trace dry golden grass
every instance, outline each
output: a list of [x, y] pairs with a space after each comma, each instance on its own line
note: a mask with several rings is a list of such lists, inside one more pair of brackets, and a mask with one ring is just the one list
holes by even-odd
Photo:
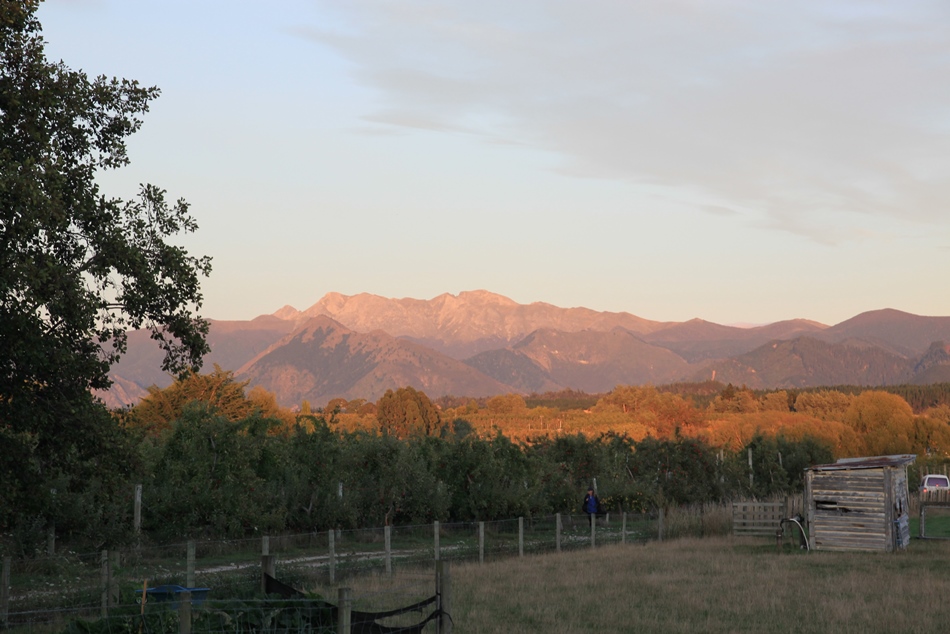
[[728, 535], [732, 534], [732, 509], [731, 504], [714, 503], [708, 503], [679, 507], [672, 507], [666, 510], [664, 518], [664, 538], [695, 537], [700, 536], [704, 537]]
[[590, 552], [575, 552], [483, 565], [457, 565], [454, 570], [456, 631], [485, 633], [526, 631], [556, 633], [595, 631], [616, 632], [944, 632], [950, 620], [950, 543], [915, 542], [909, 551], [898, 555], [846, 553], [776, 553], [773, 543], [722, 538], [677, 540], [638, 546], [613, 546]]
[[[806, 553], [789, 547], [780, 555], [768, 540], [740, 540], [724, 537], [701, 539], [690, 538], [643, 545], [620, 545], [482, 564], [461, 562], [452, 566], [454, 601], [452, 611], [457, 634], [476, 633], [544, 632], [552, 634], [582, 632], [755, 632], [846, 633], [943, 632], [950, 622], [950, 542], [913, 542], [907, 552], [896, 554], [836, 553]], [[406, 586], [397, 576], [391, 580], [380, 578], [349, 582], [357, 595]]]

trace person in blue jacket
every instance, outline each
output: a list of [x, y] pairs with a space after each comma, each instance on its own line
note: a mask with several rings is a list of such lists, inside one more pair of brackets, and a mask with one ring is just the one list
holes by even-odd
[[590, 526], [593, 526], [596, 516], [599, 511], [599, 500], [593, 488], [589, 488], [582, 505], [583, 510], [589, 515]]

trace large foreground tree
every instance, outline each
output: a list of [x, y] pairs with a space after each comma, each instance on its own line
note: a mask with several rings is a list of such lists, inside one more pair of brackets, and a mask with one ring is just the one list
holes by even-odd
[[196, 315], [202, 300], [198, 279], [210, 272], [210, 258], [192, 256], [169, 239], [197, 228], [185, 201], [168, 202], [162, 189], [143, 184], [136, 199], [124, 200], [103, 195], [95, 182], [97, 171], [126, 165], [126, 138], [137, 130], [158, 90], [127, 80], [90, 77], [46, 58], [37, 11], [39, 0], [0, 0], [0, 448], [0, 529], [16, 514], [50, 512], [49, 492], [52, 475], [70, 464], [72, 482], [103, 466], [105, 448], [115, 447], [114, 433], [89, 390], [109, 388], [109, 368], [125, 350], [127, 329], [147, 327], [166, 353], [163, 369], [175, 373], [198, 367], [206, 350], [207, 323]]

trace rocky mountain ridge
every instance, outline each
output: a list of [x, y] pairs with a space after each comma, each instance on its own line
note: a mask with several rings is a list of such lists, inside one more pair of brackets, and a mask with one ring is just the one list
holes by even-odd
[[618, 326], [635, 333], [644, 334], [656, 331], [673, 324], [648, 320], [628, 313], [600, 312], [585, 308], [562, 308], [542, 302], [520, 305], [509, 298], [487, 291], [463, 291], [457, 295], [445, 293], [430, 300], [386, 298], [366, 293], [350, 296], [330, 292], [308, 309], [299, 312], [287, 305], [274, 315], [299, 323], [322, 314], [358, 332], [384, 331], [393, 336], [415, 341], [458, 359], [464, 359], [480, 352], [514, 344], [541, 327], [570, 332], [585, 330], [607, 331]]
[[[282, 405], [296, 405], [307, 399], [316, 408], [334, 397], [376, 399], [387, 389], [410, 385], [432, 395], [481, 396], [510, 392], [527, 393], [570, 388], [602, 393], [619, 384], [653, 384], [711, 379], [762, 388], [847, 384], [876, 385], [943, 380], [950, 375], [950, 317], [925, 317], [890, 309], [866, 312], [831, 327], [801, 318], [743, 329], [696, 319], [685, 322], [656, 322], [627, 313], [599, 312], [584, 308], [561, 308], [541, 302], [526, 305], [487, 291], [470, 291], [426, 300], [386, 298], [365, 293], [351, 296], [331, 292], [303, 312], [289, 306], [249, 321], [212, 321], [208, 340], [212, 350], [204, 362], [236, 371], [239, 378], [274, 392]], [[159, 373], [161, 354], [143, 332], [130, 335], [128, 354], [112, 370], [117, 385], [103, 398], [114, 407], [135, 402], [150, 385], [166, 386], [172, 379]]]

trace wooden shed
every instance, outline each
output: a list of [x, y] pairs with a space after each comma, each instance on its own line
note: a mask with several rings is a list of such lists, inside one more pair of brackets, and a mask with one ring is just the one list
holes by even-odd
[[910, 538], [909, 522], [907, 466], [914, 462], [916, 455], [892, 455], [884, 456], [841, 459], [835, 463], [810, 467], [805, 472], [805, 506], [810, 548], [814, 550], [837, 550], [890, 551], [906, 548]]

